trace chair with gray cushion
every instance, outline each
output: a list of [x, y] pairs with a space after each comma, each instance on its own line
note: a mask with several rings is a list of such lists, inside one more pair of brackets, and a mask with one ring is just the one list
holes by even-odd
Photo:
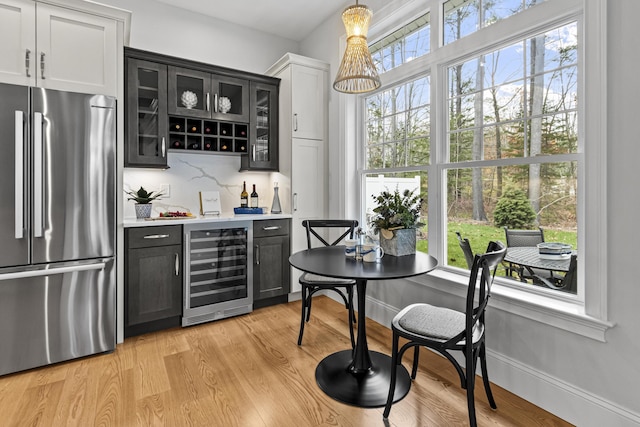
[[[540, 227], [534, 230], [518, 229], [509, 229], [508, 227], [504, 227], [507, 247], [535, 247], [540, 243], [544, 243], [544, 233], [542, 228]], [[551, 272], [546, 270], [537, 269], [530, 267], [509, 263], [505, 268], [508, 276], [512, 276], [515, 271], [520, 280], [525, 282], [529, 279], [533, 279], [534, 276], [543, 277], [552, 280], [553, 277]]]
[[[309, 322], [313, 295], [320, 291], [330, 290], [339, 294], [342, 298], [348, 311], [349, 321], [350, 336], [352, 347], [355, 347], [355, 341], [353, 329], [353, 324], [355, 321], [355, 317], [353, 305], [353, 291], [356, 283], [355, 280], [349, 279], [332, 278], [305, 272], [300, 276], [299, 281], [301, 285], [301, 298], [302, 306], [300, 327], [298, 341], [298, 345], [301, 345], [304, 331], [305, 323]], [[355, 229], [358, 225], [358, 220], [305, 220], [301, 223], [306, 230], [308, 248], [310, 249], [319, 243], [325, 246], [335, 246], [348, 236], [349, 238], [353, 238]], [[325, 230], [338, 230], [339, 236], [330, 243], [321, 234]]]
[[[497, 266], [502, 262], [507, 248], [500, 242], [490, 242], [485, 254], [475, 255], [470, 273], [464, 312], [422, 303], [409, 305], [394, 317], [392, 324], [393, 339], [392, 344], [392, 360], [391, 379], [388, 398], [384, 409], [383, 418], [388, 418], [393, 400], [396, 382], [396, 367], [401, 364], [404, 353], [413, 346], [414, 354], [411, 378], [415, 379], [417, 373], [420, 345], [432, 349], [446, 357], [454, 366], [459, 376], [462, 388], [466, 390], [469, 419], [472, 427], [476, 426], [474, 391], [476, 377], [475, 372], [479, 358], [485, 390], [491, 408], [497, 409], [491, 390], [487, 372], [485, 342], [485, 312]], [[464, 367], [452, 356], [451, 351], [460, 351], [464, 356]], [[409, 340], [399, 349], [399, 337]]]
[[470, 270], [473, 264], [474, 256], [469, 240], [466, 238], [462, 238], [460, 232], [455, 232], [460, 246], [463, 252], [467, 264], [467, 268]]

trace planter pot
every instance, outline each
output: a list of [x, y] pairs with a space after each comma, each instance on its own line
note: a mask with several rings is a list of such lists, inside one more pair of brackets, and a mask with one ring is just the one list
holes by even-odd
[[[411, 229], [381, 230], [380, 237], [380, 246], [383, 248], [386, 255], [401, 256], [415, 254], [416, 250], [416, 229], [412, 228]], [[393, 236], [390, 239], [389, 236]]]
[[150, 204], [136, 204], [134, 205], [136, 214], [136, 218], [140, 219], [149, 218], [150, 218], [152, 209], [152, 204], [148, 203]]

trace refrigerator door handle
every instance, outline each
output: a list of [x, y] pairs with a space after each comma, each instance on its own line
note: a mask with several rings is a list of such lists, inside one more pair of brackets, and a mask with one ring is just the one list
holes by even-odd
[[15, 111], [15, 238], [20, 239], [24, 238], [24, 111]]
[[43, 180], [44, 176], [43, 169], [44, 165], [43, 158], [43, 114], [35, 111], [34, 116], [34, 154], [33, 158], [34, 166], [34, 170], [33, 174], [34, 178], [33, 190], [34, 204], [34, 210], [33, 214], [34, 222], [34, 237], [43, 237]]
[[5, 273], [0, 275], [0, 281], [7, 280], [27, 278], [43, 276], [47, 276], [91, 270], [103, 270], [106, 266], [106, 262], [102, 261], [97, 263], [78, 265], [68, 266], [53, 268], [47, 268], [35, 270], [20, 271], [12, 273]]

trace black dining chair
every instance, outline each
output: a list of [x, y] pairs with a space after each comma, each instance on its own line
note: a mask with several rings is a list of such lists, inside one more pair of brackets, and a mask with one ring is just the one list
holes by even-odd
[[458, 239], [459, 245], [462, 250], [467, 264], [467, 269], [471, 270], [473, 264], [474, 256], [469, 240], [466, 238], [462, 238], [461, 233], [456, 231], [455, 233]]
[[[509, 229], [508, 227], [504, 227], [506, 241], [507, 247], [535, 247], [540, 243], [544, 243], [544, 233], [542, 228], [540, 227], [534, 230], [520, 229]], [[547, 270], [536, 269], [531, 267], [523, 266], [511, 263], [505, 266], [507, 276], [512, 276], [514, 271], [520, 280], [524, 282], [528, 279], [533, 279], [533, 276], [544, 277], [551, 279], [553, 276], [551, 272]]]
[[[384, 419], [388, 418], [393, 400], [396, 384], [397, 366], [401, 365], [404, 352], [413, 347], [414, 354], [411, 378], [416, 379], [419, 357], [419, 347], [423, 346], [434, 350], [446, 357], [454, 366], [459, 376], [462, 388], [466, 390], [469, 419], [471, 427], [476, 427], [476, 421], [474, 395], [477, 361], [480, 360], [484, 388], [491, 408], [497, 409], [490, 387], [487, 370], [485, 343], [485, 312], [497, 266], [502, 262], [507, 248], [500, 242], [490, 242], [485, 254], [475, 255], [470, 274], [464, 312], [422, 303], [409, 305], [398, 313], [392, 321], [392, 330], [393, 334], [392, 349], [391, 379], [388, 397], [383, 414]], [[464, 356], [464, 367], [452, 356], [451, 351], [460, 351]], [[409, 340], [399, 349], [399, 337]]]
[[[353, 301], [353, 293], [356, 282], [350, 279], [333, 278], [305, 272], [300, 276], [299, 281], [301, 285], [301, 298], [302, 302], [300, 327], [298, 341], [298, 345], [302, 344], [305, 323], [309, 322], [310, 318], [313, 295], [320, 291], [330, 290], [339, 294], [342, 298], [348, 311], [351, 345], [355, 348], [355, 341], [353, 327], [355, 320]], [[358, 225], [358, 220], [329, 220], [303, 220], [302, 225], [306, 230], [308, 249], [310, 249], [319, 243], [325, 246], [335, 246], [347, 237], [353, 238], [355, 230]], [[330, 243], [320, 233], [326, 230], [339, 230], [340, 235]]]

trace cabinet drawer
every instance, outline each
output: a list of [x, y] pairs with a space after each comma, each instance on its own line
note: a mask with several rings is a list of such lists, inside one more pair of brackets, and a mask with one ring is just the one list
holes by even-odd
[[138, 248], [172, 245], [178, 245], [182, 244], [182, 226], [178, 225], [174, 226], [158, 226], [134, 228], [127, 229], [127, 242], [128, 248]]
[[276, 220], [260, 220], [254, 221], [253, 230], [253, 236], [254, 238], [284, 235], [289, 235], [290, 221], [289, 219], [278, 219]]

